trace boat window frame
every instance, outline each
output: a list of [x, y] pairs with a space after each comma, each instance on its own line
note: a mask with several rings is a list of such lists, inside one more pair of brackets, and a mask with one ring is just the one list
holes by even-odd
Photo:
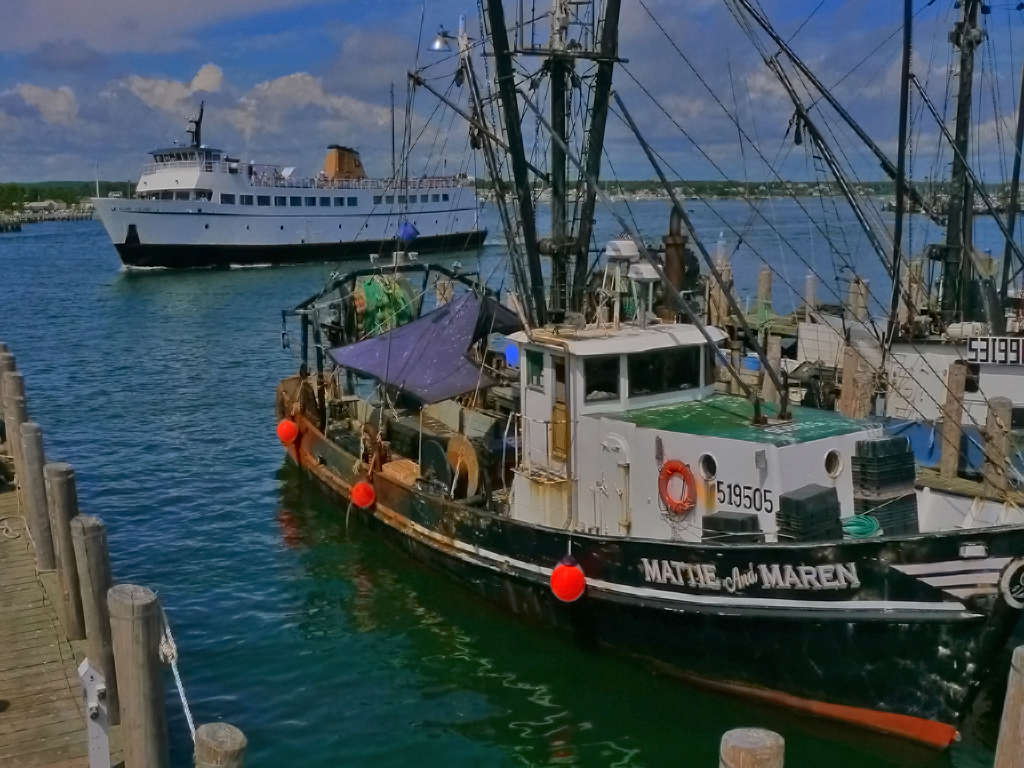
[[186, 201], [186, 202], [190, 200], [190, 192], [187, 190], [180, 190], [175, 192], [175, 197], [173, 198], [177, 201]]
[[304, 207], [317, 207], [317, 196], [304, 196]]
[[530, 389], [541, 392], [545, 391], [545, 353], [540, 350], [526, 349], [524, 353], [524, 373], [526, 386]]
[[274, 199], [274, 207], [288, 207], [288, 196], [284, 195], [275, 195], [273, 199]]
[[256, 202], [258, 207], [271, 207], [271, 196], [267, 195], [258, 195], [256, 198]]
[[220, 193], [220, 204], [225, 205], [236, 205], [236, 195], [233, 193]]
[[333, 207], [344, 207], [345, 201], [345, 197], [333, 197]]
[[289, 196], [289, 207], [302, 207], [302, 196]]
[[319, 207], [331, 207], [332, 203], [331, 197], [327, 196], [319, 196]]
[[[598, 406], [610, 404], [621, 404], [623, 395], [623, 371], [622, 355], [618, 353], [595, 355], [582, 357], [582, 401], [585, 406]], [[608, 397], [597, 399], [593, 399], [588, 396], [588, 389], [591, 377], [590, 367], [599, 363], [605, 364], [614, 360], [615, 367], [615, 389], [613, 397]], [[594, 392], [608, 390], [599, 390], [595, 389]]]
[[[659, 348], [626, 354], [627, 380], [627, 397], [631, 400], [656, 397], [698, 390], [703, 386], [702, 371], [703, 366], [701, 349], [707, 345], [684, 345], [686, 346]], [[670, 387], [668, 379], [670, 375], [669, 358], [673, 356], [682, 357], [683, 355], [692, 356], [692, 360], [686, 361], [692, 380], [682, 386]], [[647, 391], [640, 392], [634, 391], [634, 380], [648, 382], [656, 375], [660, 376], [661, 382]], [[649, 358], [655, 367], [660, 360], [660, 372], [653, 369], [646, 371], [639, 370], [639, 366], [645, 362], [642, 358]]]
[[254, 203], [254, 196], [250, 194], [243, 194], [239, 196], [239, 204], [241, 205], [252, 206]]
[[347, 203], [348, 207], [357, 207], [358, 203], [358, 197], [347, 197]]

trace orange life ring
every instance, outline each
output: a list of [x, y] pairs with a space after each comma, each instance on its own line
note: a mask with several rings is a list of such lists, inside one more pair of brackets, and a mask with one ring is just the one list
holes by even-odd
[[[670, 460], [663, 465], [659, 476], [659, 496], [670, 512], [679, 515], [685, 515], [693, 511], [696, 506], [697, 487], [692, 473], [689, 466], [678, 460]], [[684, 481], [684, 493], [682, 497], [677, 499], [672, 496], [669, 491], [669, 484], [672, 478], [677, 475]]]

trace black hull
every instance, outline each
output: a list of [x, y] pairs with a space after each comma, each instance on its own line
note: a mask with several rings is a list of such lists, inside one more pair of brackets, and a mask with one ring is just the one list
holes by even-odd
[[[958, 599], [894, 567], [928, 568], [958, 561], [962, 543], [986, 547], [986, 556], [1001, 563], [1000, 583], [1024, 573], [1024, 529], [1004, 528], [906, 538], [851, 541], [830, 545], [710, 545], [607, 538], [572, 534], [572, 553], [587, 574], [588, 592], [574, 604], [561, 603], [551, 593], [548, 574], [570, 548], [567, 532], [531, 526], [416, 491], [379, 474], [375, 478], [377, 505], [363, 514], [371, 524], [416, 559], [448, 573], [486, 599], [525, 619], [570, 631], [577, 639], [643, 658], [695, 682], [943, 747], [952, 741], [979, 688], [982, 679], [1011, 634], [1020, 614], [996, 592]], [[645, 578], [643, 560], [715, 562], [721, 575], [751, 563], [853, 563], [859, 580], [855, 589], [782, 593], [786, 599], [745, 599], [741, 592], [761, 595], [756, 586], [727, 595], [704, 595], [686, 584], [654, 583]], [[355, 480], [355, 459], [311, 430], [302, 437], [301, 464], [336, 501], [348, 508], [347, 490]]]
[[[175, 269], [238, 266], [273, 265], [361, 260], [377, 254], [389, 257], [396, 251], [397, 241], [386, 240], [276, 245], [216, 245], [212, 244], [180, 245], [133, 243], [114, 244], [124, 265], [131, 267], [166, 268]], [[420, 254], [477, 250], [483, 245], [487, 235], [486, 229], [478, 231], [419, 237], [410, 248]]]

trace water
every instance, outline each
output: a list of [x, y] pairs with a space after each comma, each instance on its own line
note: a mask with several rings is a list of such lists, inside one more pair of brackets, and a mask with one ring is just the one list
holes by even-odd
[[[98, 221], [29, 225], [21, 234], [0, 235], [0, 338], [10, 345], [26, 378], [30, 415], [43, 425], [48, 456], [75, 466], [83, 509], [108, 523], [115, 579], [149, 586], [158, 592], [172, 622], [187, 692], [198, 723], [222, 719], [242, 727], [249, 739], [251, 766], [510, 766], [554, 764], [589, 766], [713, 766], [721, 733], [735, 726], [765, 726], [787, 738], [787, 766], [989, 766], [998, 722], [983, 704], [960, 745], [944, 754], [688, 688], [628, 659], [593, 654], [481, 604], [442, 577], [418, 568], [357, 524], [346, 530], [342, 515], [285, 467], [274, 431], [273, 397], [277, 382], [297, 368], [293, 356], [280, 348], [280, 310], [319, 290], [332, 269], [328, 265], [194, 272], [124, 272]], [[822, 239], [814, 240], [794, 204], [778, 200], [772, 213], [790, 238], [816, 250], [819, 269], [832, 273]], [[805, 268], [792, 254], [780, 256], [777, 236], [765, 225], [747, 235], [801, 293]], [[168, 677], [174, 765], [191, 765], [187, 728]], [[632, 213], [654, 239], [665, 230], [665, 203], [630, 203]], [[742, 249], [734, 259], [741, 295], [756, 285], [756, 260]], [[497, 279], [498, 245], [491, 245], [480, 258], [458, 257]], [[692, 202], [695, 220], [713, 246], [722, 223]], [[749, 215], [744, 204], [724, 201], [716, 208], [740, 230]], [[881, 270], [860, 247], [861, 270], [881, 283]], [[1000, 701], [1008, 654], [986, 699]], [[779, 309], [794, 301], [779, 281], [774, 295]], [[621, 229], [615, 222], [601, 220], [598, 242]]]

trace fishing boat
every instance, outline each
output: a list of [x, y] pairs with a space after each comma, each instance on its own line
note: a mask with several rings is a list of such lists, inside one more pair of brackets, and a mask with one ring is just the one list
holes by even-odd
[[[946, 748], [952, 741], [1024, 608], [1024, 499], [953, 493], [920, 483], [910, 443], [867, 421], [791, 404], [789, 388], [749, 326], [744, 329], [765, 374], [764, 388], [752, 385], [727, 355], [728, 332], [705, 321], [704, 283], [713, 281], [738, 325], [747, 322], [675, 195], [661, 253], [653, 253], [629, 222], [609, 207], [624, 235], [606, 244], [596, 272], [588, 271], [594, 204], [605, 195], [598, 183], [605, 117], [612, 97], [631, 128], [637, 127], [611, 87], [620, 3], [552, 3], [548, 44], [537, 46], [520, 13], [509, 31], [501, 1], [481, 3], [486, 55], [494, 65], [494, 100], [473, 71], [473, 45], [460, 24], [458, 83], [465, 83], [470, 107], [461, 109], [492, 176], [515, 287], [502, 295], [480, 277], [425, 264], [388, 266], [333, 277], [321, 292], [282, 313], [283, 339], [291, 346], [288, 319], [299, 318], [300, 369], [277, 387], [277, 431], [289, 458], [338, 503], [339, 514], [355, 515], [407, 552], [523, 620], [556, 627], [583, 642], [637, 657], [696, 684]], [[512, 77], [513, 56], [539, 56], [551, 90], [550, 121]], [[520, 103], [532, 110], [551, 141], [548, 171], [534, 167], [522, 143]], [[570, 113], [575, 68], [584, 66], [594, 85], [586, 130], [570, 132], [558, 118]], [[537, 237], [533, 180], [540, 173], [551, 189], [552, 233]], [[567, 215], [568, 163], [576, 167], [578, 216]], [[501, 105], [501, 127], [486, 121], [492, 100]], [[415, 71], [411, 82], [448, 100]], [[650, 148], [636, 130], [641, 147], [661, 174]]]
[[176, 268], [289, 264], [320, 261], [337, 262], [399, 252], [434, 253], [479, 249], [487, 235], [480, 227], [474, 183], [465, 173], [449, 176], [369, 178], [356, 149], [334, 144], [328, 148], [324, 169], [314, 178], [297, 178], [295, 168], [249, 162], [202, 143], [203, 104], [197, 116], [190, 119], [190, 143], [152, 151], [152, 162], [145, 165], [133, 198], [94, 198], [94, 207], [125, 266]]

